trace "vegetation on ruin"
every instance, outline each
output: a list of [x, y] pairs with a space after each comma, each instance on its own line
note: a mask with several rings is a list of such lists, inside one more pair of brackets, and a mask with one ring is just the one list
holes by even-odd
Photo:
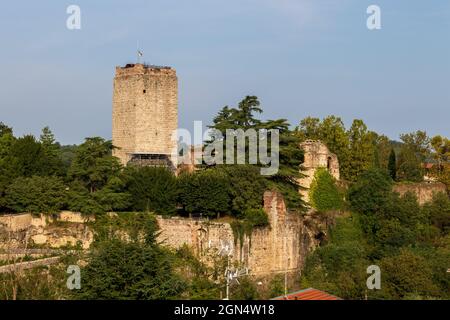
[[310, 201], [312, 206], [319, 211], [323, 212], [342, 209], [343, 203], [343, 196], [337, 187], [336, 182], [332, 175], [324, 168], [318, 168], [315, 173], [313, 182], [311, 184], [309, 192]]

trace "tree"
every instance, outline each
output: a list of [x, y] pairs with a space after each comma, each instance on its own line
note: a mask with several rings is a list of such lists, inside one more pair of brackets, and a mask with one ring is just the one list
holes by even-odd
[[279, 133], [279, 167], [277, 173], [268, 177], [270, 186], [282, 193], [286, 201], [287, 207], [292, 210], [300, 212], [305, 209], [305, 204], [298, 191], [299, 187], [298, 180], [303, 176], [300, 172], [301, 165], [304, 160], [304, 155], [303, 150], [299, 148], [300, 142], [298, 135], [297, 135], [289, 129], [289, 125], [285, 119], [280, 119], [276, 120], [270, 120], [261, 124], [261, 129], [266, 130], [276, 129]]
[[[109, 300], [116, 299], [151, 300], [171, 299], [179, 297], [186, 288], [186, 284], [174, 271], [172, 254], [158, 245], [156, 241], [157, 224], [154, 216], [147, 214], [134, 214], [136, 215], [112, 218], [106, 217], [98, 221], [98, 229], [95, 241], [89, 252], [88, 263], [82, 270], [81, 289], [75, 293], [75, 298], [88, 299], [105, 299]], [[123, 239], [124, 231], [128, 236], [128, 240]]]
[[271, 280], [269, 284], [268, 293], [269, 297], [267, 298], [272, 298], [280, 296], [284, 294], [284, 277], [280, 275], [275, 275]]
[[117, 177], [111, 177], [108, 181], [105, 187], [98, 191], [91, 194], [93, 198], [100, 206], [102, 206], [105, 212], [116, 211], [121, 211], [126, 209], [131, 206], [131, 202], [132, 196], [125, 190], [126, 186], [125, 182], [121, 178]]
[[9, 186], [5, 193], [5, 206], [15, 212], [48, 213], [55, 213], [60, 211], [64, 205], [66, 200], [65, 187], [61, 179], [56, 177], [44, 177], [34, 176], [30, 178], [19, 177]]
[[95, 215], [99, 215], [104, 213], [108, 210], [99, 203], [94, 196], [95, 193], [91, 193], [81, 181], [75, 180], [70, 183], [68, 192], [67, 193], [67, 205], [69, 210], [82, 213], [82, 214]]
[[131, 196], [131, 208], [137, 211], [154, 212], [160, 214], [174, 214], [176, 209], [177, 185], [176, 178], [172, 172], [165, 168], [161, 167], [127, 167], [124, 173], [125, 189]]
[[437, 296], [439, 291], [438, 287], [432, 282], [432, 270], [426, 260], [422, 257], [416, 254], [409, 249], [401, 249], [397, 255], [389, 257], [383, 258], [380, 263], [380, 267], [383, 272], [383, 281], [384, 285], [381, 289], [381, 294], [388, 299], [401, 299], [412, 293], [427, 296]]
[[384, 206], [390, 195], [392, 188], [392, 181], [385, 171], [383, 170], [373, 168], [362, 173], [354, 184], [348, 189], [348, 198], [351, 206], [354, 211], [366, 214], [367, 213], [372, 213], [379, 212]]
[[406, 181], [419, 182], [423, 181], [423, 173], [422, 164], [417, 155], [412, 148], [406, 145], [403, 145], [400, 152], [398, 159], [398, 165], [397, 174], [398, 180], [402, 181]]
[[374, 158], [375, 154], [373, 136], [367, 129], [367, 127], [362, 120], [354, 120], [350, 129], [348, 133], [350, 142], [350, 160], [349, 167], [348, 176], [350, 180], [355, 181], [360, 174], [366, 170], [374, 166]]
[[388, 170], [391, 177], [395, 182], [397, 176], [397, 172], [396, 155], [394, 149], [391, 149], [391, 151], [389, 155], [388, 166]]
[[6, 134], [8, 134], [12, 136], [13, 135], [13, 131], [11, 127], [8, 126], [2, 122], [0, 122], [0, 137], [1, 137]]
[[295, 130], [297, 134], [298, 134], [302, 141], [309, 139], [314, 140], [319, 140], [323, 137], [321, 137], [320, 128], [320, 118], [307, 117], [303, 119], [300, 122], [299, 126]]
[[5, 133], [0, 136], [0, 210], [4, 209], [4, 193], [6, 189], [19, 174], [16, 164], [16, 160], [12, 156], [12, 147], [15, 143], [15, 139], [11, 133]]
[[424, 214], [429, 220], [431, 224], [438, 228], [440, 232], [444, 235], [450, 234], [450, 201], [448, 196], [444, 193], [440, 192], [433, 195], [432, 201], [425, 204], [423, 208]]
[[52, 132], [48, 127], [44, 127], [40, 136], [40, 143], [41, 143], [45, 159], [46, 172], [51, 175], [56, 174], [61, 176], [65, 174], [65, 168], [59, 153], [59, 145], [56, 141]]
[[393, 149], [392, 144], [388, 137], [384, 135], [379, 135], [375, 133], [373, 133], [375, 137], [374, 139], [375, 143], [376, 154], [376, 161], [375, 165], [380, 168], [383, 169], [388, 169], [389, 163], [389, 158]]
[[431, 139], [431, 145], [433, 149], [434, 153], [433, 154], [433, 158], [437, 161], [433, 174], [442, 182], [447, 185], [447, 188], [450, 192], [450, 139], [437, 135]]
[[46, 171], [46, 160], [44, 151], [41, 144], [31, 135], [27, 135], [17, 139], [14, 143], [11, 148], [11, 156], [10, 160], [14, 167], [14, 172], [19, 176], [31, 177], [33, 175], [46, 175], [50, 173]]
[[296, 133], [300, 138], [303, 141], [307, 139], [318, 140], [322, 141], [329, 149], [329, 150], [337, 155], [340, 163], [340, 170], [341, 176], [345, 179], [349, 179], [349, 158], [350, 154], [349, 153], [350, 141], [343, 122], [341, 118], [333, 115], [326, 117], [321, 121], [317, 118], [308, 117], [300, 121], [300, 125], [296, 129]]
[[[298, 147], [300, 142], [298, 135], [289, 130], [289, 125], [285, 119], [262, 121], [255, 118], [255, 113], [262, 113], [262, 109], [256, 96], [246, 96], [239, 104], [237, 108], [224, 107], [214, 119], [212, 124], [209, 128], [221, 133], [222, 137], [221, 140], [226, 146], [226, 129], [239, 129], [246, 130], [250, 129], [266, 131], [271, 129], [279, 131], [279, 165], [277, 173], [267, 177], [270, 181], [273, 188], [279, 190], [285, 197], [288, 207], [300, 211], [304, 209], [304, 204], [298, 192], [298, 180], [301, 176], [300, 172], [300, 165], [303, 160], [303, 151]], [[259, 159], [257, 166], [261, 167], [268, 166]], [[246, 144], [245, 159], [248, 159], [249, 149]], [[268, 138], [269, 146], [272, 138], [269, 134]], [[238, 144], [234, 144], [235, 151]], [[268, 152], [273, 151], [268, 147]], [[212, 142], [217, 139], [217, 135], [215, 137]], [[226, 152], [224, 152], [224, 159], [226, 156]]]
[[231, 209], [233, 214], [237, 216], [242, 216], [245, 211], [249, 209], [255, 209], [262, 208], [263, 204], [263, 194], [267, 187], [267, 181], [261, 176], [258, 168], [250, 165], [224, 165], [217, 167], [217, 170], [224, 172], [228, 176], [229, 185], [228, 190], [230, 194], [231, 202]]
[[357, 214], [353, 214], [349, 217], [341, 217], [336, 220], [336, 224], [331, 230], [330, 238], [328, 243], [316, 249], [312, 254], [308, 255], [302, 275], [301, 282], [303, 287], [313, 287], [333, 293], [345, 299], [363, 299], [366, 289], [366, 268], [370, 263], [367, 257], [369, 253], [359, 217]]
[[418, 131], [406, 134], [400, 134], [400, 138], [408, 149], [417, 156], [420, 162], [423, 162], [428, 156], [430, 152], [430, 140], [425, 131]]
[[310, 194], [311, 203], [313, 207], [320, 211], [324, 211], [337, 210], [341, 209], [343, 202], [342, 197], [336, 185], [335, 180], [328, 171], [328, 170], [324, 168], [320, 168], [315, 171], [314, 179], [310, 187], [309, 196]]
[[105, 186], [108, 181], [111, 177], [116, 176], [120, 173], [121, 167], [119, 160], [111, 155], [111, 152], [113, 147], [111, 142], [98, 137], [86, 138], [85, 142], [77, 148], [75, 157], [68, 172], [69, 177], [80, 181], [92, 192], [100, 189]]
[[205, 170], [189, 174], [185, 174], [180, 177], [178, 182], [179, 190], [178, 198], [185, 211], [189, 213], [201, 213], [210, 216], [214, 216], [229, 212], [231, 203], [230, 192], [230, 183], [227, 175], [220, 171], [214, 170]]
[[239, 278], [239, 283], [234, 283], [231, 288], [231, 295], [232, 299], [239, 300], [256, 300], [260, 297], [259, 296], [256, 286], [250, 277], [244, 276], [246, 277], [243, 277]]
[[57, 154], [58, 147], [55, 140], [54, 135], [48, 126], [47, 126], [42, 129], [42, 132], [40, 136], [40, 141], [45, 151], [52, 155], [56, 156]]

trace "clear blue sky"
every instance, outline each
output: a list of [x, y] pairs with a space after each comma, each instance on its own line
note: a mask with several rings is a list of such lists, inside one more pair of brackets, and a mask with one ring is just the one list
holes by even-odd
[[[287, 118], [293, 126], [308, 115], [320, 117], [332, 114], [340, 115], [348, 125], [353, 118], [362, 118], [371, 129], [397, 139], [400, 133], [421, 129], [433, 134], [450, 135], [450, 0], [242, 0], [74, 1], [17, 1], [3, 2], [0, 7], [0, 120], [14, 127], [16, 134], [30, 133], [38, 135], [42, 127], [49, 125], [61, 143], [79, 143], [87, 136], [111, 137], [112, 80], [115, 66], [135, 61], [136, 43], [138, 39], [147, 63], [175, 66], [179, 79], [179, 126], [191, 129], [193, 120], [203, 120], [206, 125], [223, 105], [234, 105], [246, 94], [258, 95], [265, 111], [265, 118]], [[66, 28], [66, 7], [71, 4], [80, 5], [82, 13], [82, 30], [71, 31]], [[380, 5], [382, 12], [382, 30], [370, 31], [366, 28], [366, 8], [371, 4]]]

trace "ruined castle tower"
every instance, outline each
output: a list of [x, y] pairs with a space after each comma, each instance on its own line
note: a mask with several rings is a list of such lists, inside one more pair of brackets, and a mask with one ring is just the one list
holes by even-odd
[[176, 156], [171, 156], [177, 145], [176, 140], [172, 141], [172, 134], [178, 127], [178, 82], [175, 70], [169, 67], [150, 66], [142, 64], [128, 64], [124, 67], [117, 67], [114, 80], [113, 98], [112, 135], [113, 145], [118, 148], [113, 151], [113, 155], [119, 158], [123, 165], [133, 164], [142, 165], [159, 165], [176, 168]]
[[314, 174], [318, 168], [326, 168], [329, 172], [336, 180], [340, 180], [339, 165], [337, 156], [329, 151], [326, 145], [320, 141], [312, 140], [305, 140], [300, 146], [304, 152], [304, 161], [301, 172], [305, 177], [300, 178], [298, 182], [303, 188], [299, 191], [305, 201], [309, 203], [309, 189], [314, 179]]

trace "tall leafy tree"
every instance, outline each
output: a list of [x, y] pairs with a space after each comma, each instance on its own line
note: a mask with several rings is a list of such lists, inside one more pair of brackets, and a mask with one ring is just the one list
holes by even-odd
[[367, 127], [363, 121], [356, 118], [353, 122], [351, 127], [348, 132], [350, 143], [350, 156], [349, 171], [348, 175], [351, 180], [355, 180], [361, 173], [370, 168], [374, 166], [374, 160], [375, 152], [374, 148], [373, 137], [367, 129]]
[[[254, 96], [246, 96], [239, 104], [237, 108], [224, 107], [214, 119], [210, 128], [218, 131], [222, 134], [224, 145], [226, 145], [226, 129], [240, 129], [245, 130], [249, 129], [262, 130], [269, 130], [274, 129], [279, 130], [279, 169], [277, 173], [267, 178], [272, 182], [272, 186], [278, 189], [285, 195], [289, 207], [293, 209], [303, 209], [304, 205], [298, 193], [298, 185], [297, 181], [300, 176], [300, 165], [303, 160], [303, 152], [299, 147], [300, 140], [298, 136], [289, 129], [289, 125], [285, 119], [280, 119], [264, 121], [257, 119], [255, 115], [262, 112], [259, 100]], [[269, 134], [268, 152], [270, 152], [271, 138]], [[248, 146], [246, 146], [246, 159], [248, 159]], [[263, 166], [262, 162], [258, 162], [258, 166]]]
[[229, 213], [231, 201], [230, 194], [230, 182], [227, 175], [223, 172], [216, 170], [205, 170], [189, 174], [185, 174], [180, 177], [178, 182], [179, 192], [178, 197], [181, 204], [188, 213], [200, 213], [211, 216], [218, 216], [222, 213]]
[[175, 213], [176, 207], [177, 185], [176, 179], [172, 172], [165, 168], [159, 167], [127, 167], [124, 173], [125, 189], [131, 196], [132, 209], [138, 211], [155, 212], [159, 214], [171, 214]]
[[121, 167], [119, 160], [111, 155], [111, 152], [113, 147], [111, 141], [107, 141], [99, 137], [94, 137], [92, 138], [86, 138], [85, 142], [77, 148], [75, 157], [68, 172], [70, 178], [81, 181], [91, 192], [98, 190], [105, 186], [110, 178], [119, 174]]
[[340, 173], [343, 178], [350, 180], [349, 170], [350, 168], [350, 149], [350, 141], [343, 122], [341, 118], [332, 115], [324, 118], [322, 121], [317, 118], [308, 117], [302, 120], [296, 130], [301, 140], [311, 139], [314, 140], [319, 140], [327, 146], [331, 152], [335, 153], [338, 157], [340, 165]]
[[398, 167], [397, 172], [397, 176], [398, 180], [407, 181], [419, 182], [423, 180], [423, 172], [422, 163], [419, 157], [412, 147], [404, 144], [401, 148], [398, 159], [397, 164]]
[[401, 134], [400, 137], [406, 147], [412, 151], [418, 158], [422, 162], [429, 156], [430, 152], [430, 139], [425, 131], [418, 131], [406, 134]]

